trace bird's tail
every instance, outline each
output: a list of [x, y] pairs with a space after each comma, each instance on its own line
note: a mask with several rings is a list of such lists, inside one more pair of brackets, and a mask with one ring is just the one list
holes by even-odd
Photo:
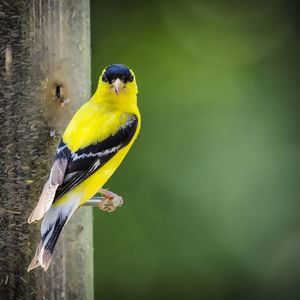
[[75, 211], [79, 205], [79, 201], [69, 201], [63, 204], [54, 206], [53, 205], [50, 209], [46, 214], [43, 220], [41, 227], [41, 240], [36, 250], [35, 255], [33, 259], [28, 268], [28, 272], [37, 267], [40, 266], [46, 271], [48, 268], [51, 262], [55, 246], [62, 230]]

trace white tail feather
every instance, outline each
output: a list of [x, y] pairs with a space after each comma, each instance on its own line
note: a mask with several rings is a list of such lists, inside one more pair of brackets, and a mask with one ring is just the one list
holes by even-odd
[[42, 239], [38, 246], [36, 250], [35, 255], [31, 263], [28, 268], [28, 272], [37, 267], [40, 266], [46, 271], [48, 268], [52, 259], [54, 249], [57, 242], [59, 236], [62, 230], [78, 207], [80, 203], [80, 197], [75, 197], [60, 205], [54, 206], [49, 209], [44, 218], [41, 227], [41, 233]]

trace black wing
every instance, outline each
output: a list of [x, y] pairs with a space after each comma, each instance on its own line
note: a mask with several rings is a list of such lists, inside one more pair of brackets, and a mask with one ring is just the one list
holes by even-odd
[[[54, 202], [87, 178], [106, 163], [108, 161], [121, 149], [129, 143], [133, 137], [136, 131], [138, 123], [138, 118], [133, 114], [124, 125], [122, 125], [115, 135], [109, 137], [102, 141], [84, 148], [72, 153], [64, 142], [62, 140], [58, 148], [54, 163], [67, 159], [68, 163], [65, 169], [63, 181], [59, 183], [54, 199]], [[56, 181], [61, 181], [61, 176], [60, 179], [56, 179]]]

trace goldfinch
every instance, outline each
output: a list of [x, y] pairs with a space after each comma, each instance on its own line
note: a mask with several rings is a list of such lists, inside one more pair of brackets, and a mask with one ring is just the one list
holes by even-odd
[[37, 205], [27, 221], [30, 223], [43, 218], [41, 226], [41, 240], [37, 248], [34, 258], [29, 266], [28, 271], [40, 266], [45, 270], [49, 267], [57, 240], [62, 230], [78, 207], [86, 202], [100, 190], [106, 200], [101, 202], [100, 208], [104, 210], [112, 210], [117, 206], [122, 204], [122, 198], [102, 188], [102, 187], [118, 167], [126, 155], [139, 134], [141, 119], [137, 103], [137, 87], [134, 73], [126, 65], [114, 64], [105, 68], [100, 77], [97, 89], [92, 98], [77, 111], [68, 125], [58, 146], [48, 180], [45, 184]]

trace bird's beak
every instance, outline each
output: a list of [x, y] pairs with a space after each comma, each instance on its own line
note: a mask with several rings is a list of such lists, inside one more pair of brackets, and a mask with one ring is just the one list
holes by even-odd
[[116, 94], [118, 95], [122, 90], [125, 86], [125, 85], [118, 77], [111, 85], [111, 87]]

